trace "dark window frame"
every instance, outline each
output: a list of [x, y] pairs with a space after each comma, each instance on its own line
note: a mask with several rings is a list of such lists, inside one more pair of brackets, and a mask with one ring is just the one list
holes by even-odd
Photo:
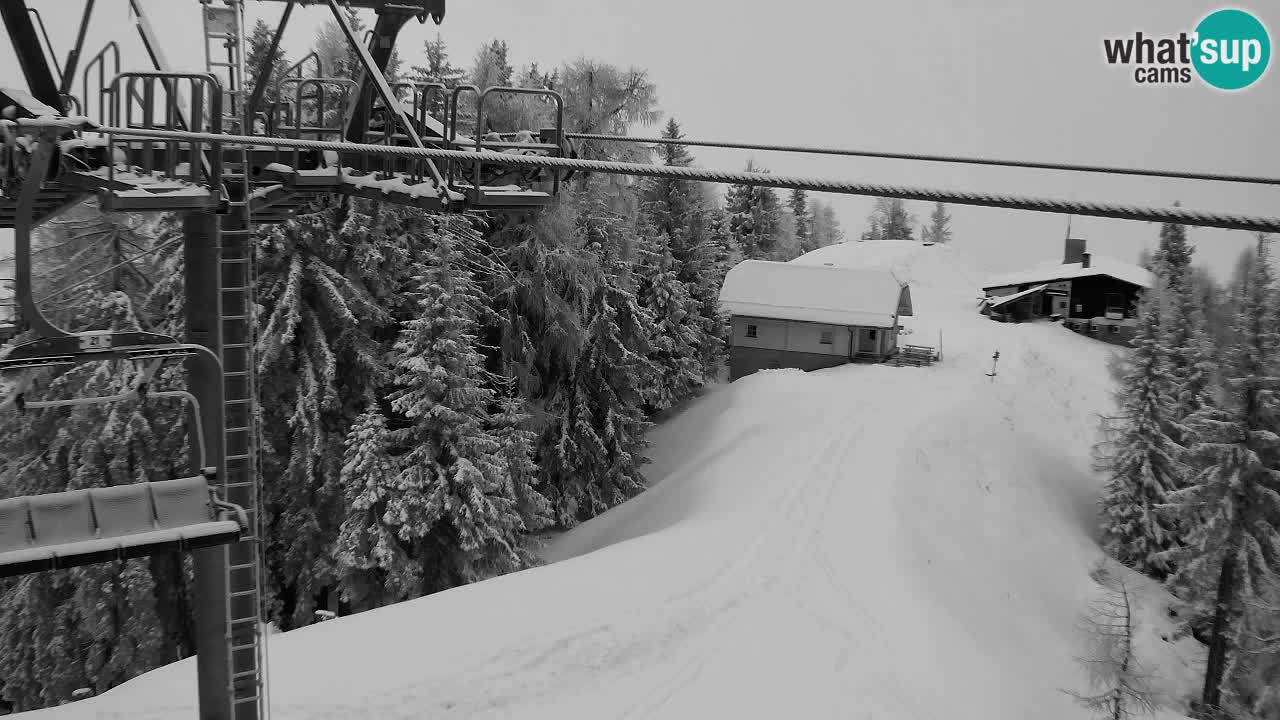
[[755, 324], [747, 323], [745, 330], [745, 337], [754, 339], [758, 339], [758, 326]]

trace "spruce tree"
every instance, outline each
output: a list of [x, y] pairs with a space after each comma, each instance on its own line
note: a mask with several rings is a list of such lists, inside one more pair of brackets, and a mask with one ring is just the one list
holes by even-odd
[[434, 82], [443, 84], [450, 89], [465, 81], [465, 71], [452, 65], [446, 44], [438, 32], [434, 40], [429, 40], [424, 44], [425, 65], [417, 65], [411, 66], [412, 75], [417, 80], [423, 82]]
[[[533, 428], [533, 417], [524, 407], [524, 401], [517, 396], [499, 394], [498, 409], [490, 417], [490, 431], [500, 447], [503, 462], [502, 471], [506, 484], [504, 491], [514, 502], [515, 511], [523, 519], [525, 533], [535, 533], [554, 523], [551, 504], [540, 490], [541, 480], [535, 458], [537, 435]], [[514, 389], [514, 381], [505, 384], [508, 391]]]
[[[330, 77], [336, 77], [357, 80], [364, 70], [357, 52], [351, 48], [344, 33], [335, 21], [331, 19], [326, 21], [317, 34], [313, 49], [319, 57], [326, 74]], [[355, 8], [348, 8], [346, 20], [356, 37], [361, 38], [367, 28]]]
[[1163, 553], [1171, 548], [1177, 539], [1177, 526], [1157, 509], [1165, 503], [1167, 493], [1177, 488], [1180, 473], [1179, 448], [1167, 434], [1173, 410], [1167, 378], [1168, 361], [1160, 340], [1161, 294], [1158, 289], [1144, 297], [1128, 369], [1117, 392], [1121, 415], [1115, 436], [1099, 448], [1101, 466], [1109, 475], [1102, 506], [1104, 546], [1120, 563], [1162, 578], [1170, 570]]
[[642, 227], [637, 272], [639, 283], [636, 300], [653, 317], [650, 359], [656, 367], [658, 377], [647, 395], [647, 404], [651, 412], [673, 407], [702, 384], [704, 373], [698, 346], [711, 340], [705, 336], [707, 328], [702, 323], [701, 304], [690, 296], [687, 285], [677, 276], [676, 263], [669, 249], [666, 236]]
[[[677, 178], [654, 178], [646, 182], [644, 190], [645, 208], [648, 218], [654, 229], [670, 238], [679, 238], [687, 231], [690, 221], [689, 215], [695, 202], [695, 183]], [[694, 160], [686, 146], [679, 144], [663, 144], [659, 149], [663, 165], [675, 167], [689, 167]], [[683, 137], [679, 123], [674, 118], [670, 118], [662, 134], [662, 138], [677, 139]]]
[[514, 69], [508, 59], [509, 48], [506, 41], [495, 39], [484, 45], [477, 52], [469, 78], [470, 82], [482, 90], [497, 86], [511, 86], [514, 73]]
[[[528, 525], [520, 510], [532, 488], [516, 488], [509, 473], [514, 448], [529, 448], [532, 436], [512, 429], [508, 418], [498, 435], [491, 412], [499, 407], [494, 391], [484, 385], [483, 359], [475, 348], [476, 319], [485, 301], [467, 270], [457, 265], [449, 233], [438, 234], [432, 258], [417, 277], [419, 317], [405, 322], [394, 348], [394, 390], [389, 397], [391, 410], [405, 418], [408, 425], [389, 434], [392, 444], [402, 449], [396, 457], [394, 474], [387, 471], [375, 416], [364, 421], [364, 449], [350, 458], [352, 480], [365, 482], [358, 507], [377, 508], [373, 517], [366, 509], [344, 526], [344, 544], [358, 548], [386, 546], [392, 533], [400, 550], [373, 556], [388, 580], [387, 589], [401, 597], [433, 592], [524, 567], [532, 560], [521, 539]], [[528, 482], [526, 468], [518, 480]], [[362, 463], [371, 471], [360, 473]]]
[[626, 226], [618, 216], [608, 212], [598, 200], [581, 206], [576, 227], [588, 250], [600, 258], [602, 275], [587, 303], [581, 349], [574, 361], [571, 386], [547, 408], [559, 416], [549, 429], [547, 451], [539, 457], [558, 525], [572, 527], [638, 494], [646, 485], [639, 469], [647, 460], [643, 455], [648, 424], [642, 407], [657, 381], [652, 355], [653, 319], [637, 302], [633, 288], [635, 282], [622, 255], [629, 241]]
[[1189, 486], [1170, 495], [1171, 508], [1190, 531], [1184, 547], [1171, 552], [1179, 569], [1171, 581], [1175, 589], [1194, 606], [1196, 618], [1208, 621], [1208, 655], [1201, 703], [1207, 711], [1220, 711], [1226, 703], [1224, 683], [1236, 665], [1246, 604], [1280, 573], [1280, 446], [1277, 398], [1277, 364], [1280, 341], [1272, 319], [1275, 292], [1266, 237], [1260, 236], [1235, 319], [1236, 342], [1228, 351], [1225, 365], [1226, 389], [1221, 407], [1207, 406], [1190, 419], [1199, 441], [1194, 449], [1202, 468]]
[[[773, 254], [778, 239], [781, 208], [775, 192], [772, 188], [744, 185], [731, 185], [726, 196], [726, 210], [730, 215], [731, 233], [747, 259], [767, 259]], [[745, 172], [769, 173], [767, 169], [756, 166], [753, 161], [748, 161]]]
[[951, 219], [944, 203], [938, 202], [930, 216], [930, 226], [921, 229], [921, 240], [925, 242], [938, 243], [949, 243], [952, 238], [950, 227]]
[[864, 242], [871, 241], [879, 241], [884, 239], [884, 233], [882, 219], [877, 212], [873, 212], [868, 218], [868, 229], [861, 234], [860, 240]]
[[794, 231], [799, 247], [799, 252], [803, 254], [812, 251], [818, 247], [813, 241], [811, 229], [811, 222], [807, 199], [807, 193], [801, 189], [796, 189], [791, 192], [788, 203], [795, 225]]
[[397, 471], [390, 453], [390, 444], [386, 421], [376, 405], [372, 405], [356, 419], [344, 442], [344, 458], [340, 481], [343, 487], [347, 513], [334, 546], [336, 564], [339, 576], [338, 586], [342, 599], [357, 611], [367, 610], [410, 596], [418, 587], [419, 566], [397, 537], [393, 527], [381, 521], [397, 491]]
[[819, 199], [814, 199], [812, 203], [811, 220], [811, 233], [815, 247], [823, 247], [844, 242], [845, 237], [833, 207], [829, 204]]
[[[246, 88], [249, 92], [253, 91], [266, 62], [274, 31], [260, 18], [255, 24], [247, 41], [247, 52], [245, 56], [246, 74]], [[277, 48], [277, 52], [271, 63], [271, 67], [262, 96], [264, 105], [257, 108], [258, 111], [266, 112], [266, 104], [278, 100], [278, 85], [290, 65], [281, 48]]]
[[1191, 265], [1195, 249], [1187, 242], [1185, 227], [1166, 223], [1161, 229], [1160, 242], [1152, 257], [1152, 271], [1160, 276], [1168, 296], [1161, 340], [1169, 361], [1169, 382], [1173, 401], [1170, 431], [1171, 437], [1183, 447], [1193, 444], [1185, 421], [1204, 406], [1213, 380], [1215, 365], [1211, 343], [1207, 333], [1206, 322]]
[[875, 199], [874, 209], [868, 219], [869, 229], [864, 232], [861, 239], [865, 241], [888, 240], [912, 240], [912, 227], [913, 221], [906, 209], [905, 203], [901, 199], [880, 197]]
[[490, 355], [489, 371], [515, 379], [515, 394], [530, 401], [541, 412], [544, 403], [567, 392], [572, 385], [572, 368], [583, 343], [584, 318], [589, 299], [602, 279], [598, 257], [584, 248], [575, 226], [571, 190], [566, 202], [539, 215], [530, 223], [507, 226], [487, 237], [495, 252], [491, 262], [500, 269], [490, 275], [487, 287], [493, 321], [484, 343], [497, 349]]
[[[1199, 305], [1201, 300], [1185, 280], [1183, 286], [1170, 294], [1167, 306], [1167, 317], [1164, 321], [1166, 331], [1162, 340], [1170, 359], [1169, 380], [1174, 390], [1173, 420], [1180, 425], [1206, 405], [1209, 398], [1216, 370], [1214, 344], [1208, 333], [1204, 310]], [[1181, 442], [1179, 430], [1174, 437]]]
[[274, 480], [263, 487], [267, 525], [267, 569], [272, 579], [268, 595], [272, 616], [286, 629], [313, 621], [316, 604], [338, 580], [330, 551], [344, 517], [342, 483], [343, 443], [352, 424], [391, 378], [386, 354], [396, 335], [397, 320], [412, 311], [403, 289], [411, 281], [406, 270], [420, 260], [422, 249], [416, 236], [428, 231], [423, 212], [362, 200], [350, 200], [262, 230], [258, 243], [260, 323], [258, 357], [261, 394], [262, 474]]
[[[683, 360], [673, 363], [654, 358], [659, 365], [669, 367], [663, 375], [673, 382], [663, 385], [673, 391], [658, 405], [667, 407], [716, 374], [721, 360], [725, 320], [719, 310], [718, 296], [724, 273], [724, 248], [713, 227], [716, 217], [711, 208], [712, 204], [697, 184], [682, 180], [659, 178], [647, 182], [637, 230], [641, 237], [641, 303], [660, 319], [660, 324], [672, 329], [674, 336], [663, 336], [664, 330], [658, 330], [655, 347], [681, 346], [691, 351], [696, 369], [692, 373], [697, 380], [677, 381], [673, 378], [689, 377], [688, 371], [675, 369]], [[663, 163], [674, 166], [690, 166], [694, 158], [682, 144], [662, 145]], [[670, 119], [663, 136], [676, 140], [682, 136], [678, 122]], [[688, 357], [689, 353], [668, 349], [663, 352], [669, 360]], [[659, 284], [668, 289], [658, 292], [649, 292]]]
[[1185, 225], [1166, 223], [1161, 226], [1159, 245], [1152, 257], [1153, 266], [1165, 268], [1168, 283], [1172, 287], [1185, 287], [1191, 268], [1195, 248], [1188, 242]]

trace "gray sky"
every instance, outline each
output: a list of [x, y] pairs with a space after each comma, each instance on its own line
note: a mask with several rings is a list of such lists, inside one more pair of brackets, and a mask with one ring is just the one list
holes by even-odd
[[[423, 41], [441, 32], [457, 64], [469, 66], [479, 44], [495, 37], [509, 42], [513, 66], [535, 61], [546, 68], [580, 56], [647, 69], [657, 85], [662, 110], [678, 119], [690, 138], [823, 145], [867, 149], [1279, 175], [1280, 76], [1275, 69], [1247, 91], [1227, 95], [1195, 83], [1184, 86], [1138, 86], [1129, 71], [1104, 64], [1102, 38], [1187, 31], [1218, 5], [1202, 0], [1031, 2], [1024, 0], [883, 0], [865, 3], [653, 0], [643, 3], [560, 0], [547, 4], [521, 0], [450, 0], [444, 25], [410, 23], [398, 43], [408, 62], [416, 62]], [[1188, 208], [1280, 215], [1280, 188], [856, 159], [756, 153], [756, 161], [775, 172], [875, 182], [1161, 205], [1179, 200]], [[955, 241], [996, 272], [1058, 257], [1067, 221], [1064, 216], [953, 206]], [[204, 64], [196, 0], [143, 0], [170, 62], [178, 69], [198, 69]], [[1072, 234], [1087, 238], [1092, 251], [1130, 260], [1156, 240], [1158, 225], [1076, 217]], [[142, 68], [145, 61], [124, 0], [99, 0], [86, 50], [95, 51], [112, 37], [122, 44], [126, 68]], [[1200, 258], [1222, 273], [1252, 238], [1243, 232], [1192, 229]], [[44, 14], [61, 62], [74, 37], [79, 1], [30, 0]], [[328, 10], [310, 7], [295, 12], [285, 50], [295, 58], [307, 49]], [[832, 195], [848, 236], [863, 231], [871, 200]], [[744, 151], [695, 149], [699, 165], [740, 170], [749, 156]], [[1280, 6], [1255, 0], [1238, 5], [1260, 17], [1277, 40]], [[0, 86], [24, 86], [8, 44], [0, 48]], [[250, 18], [278, 19], [283, 3], [249, 1]], [[921, 221], [931, 209], [925, 203], [908, 203]], [[656, 128], [636, 128], [637, 134], [657, 134]]]

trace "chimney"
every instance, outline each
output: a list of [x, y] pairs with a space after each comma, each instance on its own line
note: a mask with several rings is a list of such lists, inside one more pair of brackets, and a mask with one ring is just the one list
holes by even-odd
[[1072, 264], [1082, 262], [1086, 247], [1086, 243], [1085, 239], [1067, 237], [1065, 241], [1063, 264]]
[[1087, 269], [1091, 267], [1091, 253], [1083, 252], [1081, 257], [1081, 261], [1082, 268]]

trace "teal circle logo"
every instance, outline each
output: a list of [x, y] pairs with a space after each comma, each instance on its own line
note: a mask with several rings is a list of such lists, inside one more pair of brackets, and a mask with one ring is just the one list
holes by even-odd
[[1228, 91], [1246, 88], [1262, 77], [1268, 66], [1271, 53], [1271, 42], [1266, 27], [1253, 14], [1237, 9], [1222, 9], [1209, 14], [1198, 24], [1194, 41], [1193, 64], [1201, 78], [1212, 87]]

